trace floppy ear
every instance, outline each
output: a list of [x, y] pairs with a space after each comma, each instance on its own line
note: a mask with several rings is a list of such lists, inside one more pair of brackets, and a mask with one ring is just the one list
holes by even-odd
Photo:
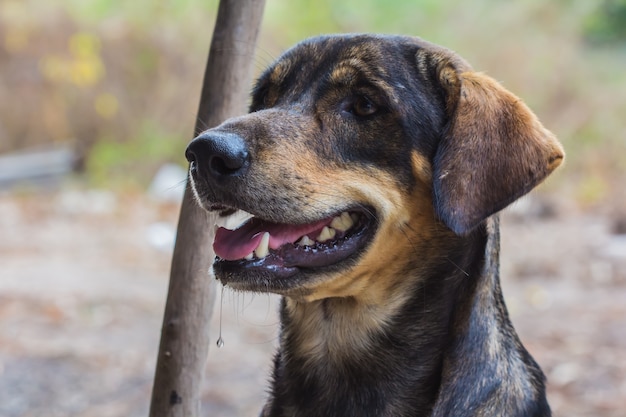
[[433, 186], [435, 210], [441, 220], [457, 234], [466, 234], [488, 217], [528, 192], [560, 165], [564, 157], [563, 149], [553, 134], [544, 128], [537, 118], [523, 102], [490, 77], [470, 70], [458, 70], [454, 64], [440, 61], [437, 69], [438, 81], [446, 92], [447, 102], [448, 123], [438, 146], [433, 162]]

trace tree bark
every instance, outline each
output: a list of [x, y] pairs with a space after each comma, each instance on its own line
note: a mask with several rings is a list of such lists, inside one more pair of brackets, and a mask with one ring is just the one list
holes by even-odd
[[[188, 184], [186, 188], [180, 212], [175, 247], [171, 264], [170, 281], [164, 316], [150, 409], [150, 417], [191, 417], [200, 416], [200, 392], [209, 342], [209, 323], [215, 296], [215, 284], [208, 274], [214, 255], [212, 248], [214, 217], [204, 211], [196, 204]], [[219, 8], [206, 69], [194, 134], [207, 128], [216, 126], [228, 118], [244, 113], [250, 85], [251, 65], [264, 7], [264, 0], [221, 0]]]

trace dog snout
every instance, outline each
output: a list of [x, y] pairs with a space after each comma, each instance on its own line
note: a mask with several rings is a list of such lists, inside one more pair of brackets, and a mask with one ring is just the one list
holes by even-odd
[[205, 132], [193, 140], [188, 146], [185, 153], [186, 158], [192, 164], [192, 170], [195, 170], [197, 174], [209, 180], [216, 179], [224, 179], [230, 177], [243, 175], [246, 171], [249, 165], [249, 151], [243, 138], [237, 134], [225, 132]]

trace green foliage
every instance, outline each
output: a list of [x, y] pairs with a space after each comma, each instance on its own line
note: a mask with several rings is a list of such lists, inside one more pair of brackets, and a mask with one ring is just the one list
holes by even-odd
[[597, 43], [626, 43], [626, 0], [604, 0], [588, 18], [585, 23], [585, 33], [587, 38], [591, 41]]
[[174, 22], [179, 22], [183, 21], [190, 22], [196, 21], [198, 17], [213, 15], [218, 5], [218, 0], [201, 1], [193, 0], [166, 0], [162, 1], [144, 0], [139, 0], [120, 2], [116, 2], [108, 0], [61, 0], [64, 9], [72, 16], [75, 21], [91, 25], [96, 25], [107, 19], [116, 19], [129, 22], [135, 27], [140, 27], [144, 29], [161, 25], [169, 26]]
[[591, 206], [597, 204], [606, 198], [609, 193], [610, 188], [608, 182], [603, 177], [593, 174], [583, 178], [577, 186], [576, 193], [577, 202], [584, 206]]
[[[0, 88], [10, 99], [0, 101], [0, 152], [50, 142], [73, 142], [84, 152], [88, 177], [100, 186], [127, 184], [145, 185], [159, 164], [168, 160], [183, 163], [183, 151], [192, 133], [206, 57], [219, 0], [179, 0], [116, 2], [105, 0], [59, 0], [53, 3], [36, 0], [0, 0]], [[258, 56], [252, 58], [259, 71], [284, 50], [304, 38], [324, 33], [345, 32], [374, 32], [416, 35], [458, 51], [478, 70], [493, 76], [531, 105], [543, 121], [564, 142], [568, 155], [562, 178], [576, 178], [581, 188], [576, 198], [587, 202], [607, 198], [614, 183], [622, 187], [626, 177], [626, 142], [623, 118], [626, 111], [626, 15], [626, 0], [573, 1], [569, 0], [529, 0], [522, 2], [487, 0], [460, 2], [434, 0], [267, 0]]]
[[116, 141], [111, 138], [103, 138], [95, 143], [89, 154], [86, 166], [91, 181], [94, 185], [102, 187], [114, 185], [129, 187], [138, 187], [142, 188], [147, 185], [159, 166], [166, 162], [184, 163], [183, 150], [187, 141], [182, 141], [180, 137], [166, 133], [161, 126], [152, 121], [144, 121], [139, 130], [137, 137], [132, 140], [123, 142]]
[[[453, 12], [456, 7], [452, 2], [443, 2], [435, 0], [345, 0], [341, 1], [327, 0], [271, 0], [267, 2], [266, 25], [270, 30], [280, 31], [280, 38], [285, 45], [290, 45], [306, 37], [327, 33], [346, 32], [373, 32], [418, 35], [426, 37], [440, 32], [437, 28], [442, 18]], [[473, 1], [473, 9], [481, 9], [484, 0]]]

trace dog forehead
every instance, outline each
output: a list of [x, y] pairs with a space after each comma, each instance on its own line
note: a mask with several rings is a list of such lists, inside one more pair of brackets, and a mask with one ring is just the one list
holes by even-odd
[[255, 103], [262, 101], [264, 105], [275, 103], [280, 96], [282, 100], [295, 99], [316, 91], [321, 86], [335, 85], [352, 86], [363, 80], [377, 84], [381, 87], [388, 85], [391, 80], [396, 84], [401, 85], [403, 79], [415, 77], [415, 52], [421, 47], [417, 38], [377, 35], [328, 35], [305, 40], [288, 50], [265, 71], [258, 80], [254, 93]]
[[451, 50], [418, 37], [398, 35], [364, 34], [335, 34], [321, 36], [305, 39], [285, 52], [281, 58], [288, 58], [292, 59], [298, 57], [319, 62], [323, 61], [327, 58], [339, 60], [353, 58], [376, 61], [382, 60], [386, 62], [391, 57], [399, 58], [403, 56], [410, 56], [417, 51], [428, 52], [441, 55], [445, 55], [451, 58], [461, 58]]
[[329, 81], [347, 85], [356, 80], [355, 75], [361, 73], [368, 77], [398, 81], [402, 79], [415, 79], [416, 72], [429, 73], [443, 60], [453, 63], [455, 67], [470, 69], [469, 65], [453, 51], [416, 37], [396, 35], [361, 34], [342, 34], [338, 35], [327, 35], [306, 39], [288, 50], [271, 65], [259, 79], [260, 83], [266, 83], [273, 86], [288, 85], [302, 91], [311, 88], [316, 81], [322, 82]]
[[357, 68], [367, 67], [384, 69], [389, 66], [391, 57], [395, 63], [401, 60], [400, 52], [410, 47], [406, 42], [402, 42], [402, 38], [395, 38], [372, 35], [332, 35], [308, 39], [298, 44], [289, 50], [277, 61], [273, 72], [284, 73], [287, 69], [295, 70], [306, 69], [310, 70], [299, 72], [304, 76], [310, 76], [310, 71], [318, 72], [332, 70], [338, 66], [351, 66]]

